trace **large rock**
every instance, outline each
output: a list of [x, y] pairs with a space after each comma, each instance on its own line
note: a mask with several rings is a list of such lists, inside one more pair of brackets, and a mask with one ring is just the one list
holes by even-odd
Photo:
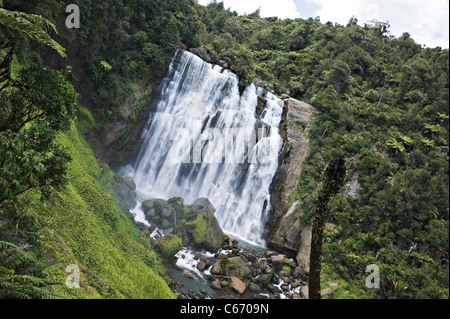
[[206, 249], [212, 252], [216, 252], [221, 248], [226, 237], [212, 211], [208, 208], [204, 208], [195, 212], [193, 220], [182, 223], [180, 221], [180, 225], [177, 229], [177, 234], [183, 239], [183, 243], [186, 247], [190, 245], [195, 246], [201, 249]]
[[268, 244], [276, 250], [294, 255], [296, 254], [299, 246], [299, 234], [298, 229], [300, 225], [297, 221], [301, 216], [301, 203], [296, 194], [296, 191], [302, 171], [302, 165], [308, 153], [309, 145], [309, 141], [305, 134], [309, 129], [310, 121], [314, 108], [310, 105], [292, 98], [288, 98], [285, 102], [284, 129], [283, 134], [286, 144], [280, 166], [274, 179], [273, 185], [274, 193], [272, 197], [272, 209], [269, 220], [269, 225]]
[[235, 256], [237, 257], [232, 257], [227, 259], [225, 265], [225, 273], [229, 276], [235, 276], [240, 278], [244, 278], [251, 274], [251, 268], [249, 264], [240, 256]]
[[307, 286], [303, 286], [301, 289], [300, 293], [301, 297], [305, 299], [309, 299], [309, 287]]
[[348, 183], [348, 185], [344, 190], [344, 196], [346, 197], [350, 196], [358, 198], [360, 197], [359, 192], [361, 191], [362, 187], [358, 180], [358, 175], [357, 173], [353, 175], [352, 175]]
[[309, 273], [310, 261], [311, 242], [312, 234], [312, 226], [308, 225], [302, 231], [300, 235], [300, 245], [296, 259], [297, 263], [297, 265], [304, 269]]
[[190, 48], [189, 51], [194, 54], [196, 55], [205, 61], [209, 63], [218, 63], [218, 61], [215, 52], [208, 47], [204, 46], [202, 46], [198, 48]]
[[130, 188], [133, 192], [134, 191], [136, 190], [136, 186], [135, 182], [132, 177], [128, 176], [122, 176], [122, 179], [126, 186]]
[[234, 276], [231, 276], [231, 281], [230, 288], [233, 289], [236, 293], [241, 294], [245, 292], [246, 286], [244, 282], [238, 278]]
[[168, 264], [172, 264], [176, 262], [176, 258], [175, 256], [182, 248], [182, 244], [180, 239], [176, 235], [168, 234], [156, 240], [152, 240], [152, 244], [156, 252], [157, 252], [163, 257], [163, 261]]
[[144, 201], [141, 205], [141, 207], [148, 220], [152, 220], [156, 217], [161, 219], [164, 217], [168, 218], [167, 217], [171, 216], [172, 212], [171, 208], [169, 204], [166, 200], [162, 199], [149, 199]]
[[136, 208], [135, 207], [137, 203], [136, 198], [136, 191], [129, 187], [131, 186], [127, 184], [123, 178], [119, 178], [114, 185], [114, 189], [119, 198], [121, 203], [126, 207], [130, 209]]
[[216, 210], [212, 203], [206, 198], [197, 198], [192, 205], [197, 209], [200, 210], [207, 208], [213, 213], [215, 213]]

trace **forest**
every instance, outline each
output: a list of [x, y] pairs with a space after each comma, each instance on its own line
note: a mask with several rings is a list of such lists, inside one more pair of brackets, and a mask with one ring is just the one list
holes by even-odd
[[[363, 27], [354, 16], [344, 25], [313, 19], [295, 19], [261, 18], [259, 11], [242, 17], [216, 0], [205, 7], [192, 0], [108, 0], [104, 1], [78, 0], [82, 18], [80, 30], [65, 28], [65, 8], [71, 1], [43, 0], [2, 0], [0, 4], [0, 298], [111, 297], [173, 298], [162, 279], [166, 276], [150, 244], [142, 240], [116, 204], [108, 186], [113, 177], [97, 164], [90, 147], [82, 137], [86, 130], [106, 128], [120, 120], [127, 124], [117, 138], [125, 137], [135, 126], [155, 83], [165, 74], [176, 50], [181, 47], [196, 48], [202, 46], [239, 76], [242, 88], [259, 79], [271, 83], [277, 96], [285, 94], [312, 105], [315, 110], [308, 134], [310, 149], [291, 202], [300, 199], [302, 203], [300, 218], [303, 227], [312, 222], [322, 173], [329, 161], [338, 158], [346, 159], [348, 181], [358, 181], [360, 187], [355, 197], [341, 190], [332, 203], [330, 218], [325, 228], [323, 252], [323, 281], [336, 281], [341, 285], [332, 298], [440, 299], [449, 298], [449, 49], [422, 47], [407, 32], [396, 38], [390, 34], [388, 22], [379, 28]], [[65, 274], [57, 259], [84, 264], [87, 288], [80, 297], [67, 290], [58, 278]], [[85, 213], [96, 211], [95, 221], [80, 213], [80, 222], [92, 225], [93, 238], [86, 239], [87, 251], [74, 248], [83, 234], [76, 232], [76, 221], [62, 221], [64, 211], [78, 210], [81, 205]], [[130, 272], [129, 282], [117, 282], [118, 273], [107, 266], [108, 259], [94, 260], [98, 252], [93, 244], [102, 236], [101, 245]], [[383, 285], [379, 289], [365, 289], [366, 265], [379, 265]], [[130, 255], [150, 278], [147, 292], [137, 286], [138, 270], [134, 270]], [[128, 243], [124, 256], [109, 242], [116, 239]], [[103, 280], [88, 275], [91, 270], [103, 276]]]

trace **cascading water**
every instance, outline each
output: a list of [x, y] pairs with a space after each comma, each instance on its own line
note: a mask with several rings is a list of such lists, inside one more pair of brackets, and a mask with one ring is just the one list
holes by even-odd
[[[166, 77], [163, 81], [160, 98], [155, 112], [151, 115], [142, 135], [143, 143], [132, 173], [137, 185], [138, 195], [141, 199], [183, 197], [186, 203], [191, 203], [196, 199], [202, 197], [208, 198], [216, 209], [215, 215], [224, 231], [232, 235], [261, 246], [266, 245], [262, 236], [267, 215], [270, 208], [270, 195], [269, 188], [278, 166], [278, 156], [283, 143], [279, 130], [283, 107], [283, 101], [269, 93], [257, 88], [252, 84], [240, 95], [237, 76], [231, 72], [208, 63], [189, 52], [178, 50], [173, 59]], [[268, 100], [264, 110], [259, 117], [256, 113], [258, 97], [263, 95]]]

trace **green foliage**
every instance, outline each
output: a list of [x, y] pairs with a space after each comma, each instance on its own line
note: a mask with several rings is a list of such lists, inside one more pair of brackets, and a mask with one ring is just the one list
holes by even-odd
[[70, 298], [127, 298], [160, 299], [173, 298], [173, 294], [159, 273], [159, 264], [156, 254], [147, 238], [142, 236], [132, 222], [118, 206], [114, 199], [115, 194], [111, 191], [114, 174], [107, 168], [102, 168], [88, 144], [73, 125], [69, 131], [58, 136], [58, 140], [72, 156], [68, 171], [68, 182], [65, 189], [53, 193], [46, 210], [39, 211], [48, 226], [39, 230], [40, 241], [47, 256], [60, 261], [65, 265], [72, 264], [78, 265], [81, 270], [81, 281], [87, 283], [79, 290], [71, 290], [65, 293]]
[[21, 247], [5, 241], [0, 241], [0, 299], [60, 299], [65, 297], [54, 288], [64, 289], [65, 287], [61, 280], [53, 279], [52, 274], [57, 264], [53, 263], [46, 263], [39, 260], [33, 253], [26, 250], [27, 246]]
[[15, 11], [9, 11], [0, 7], [0, 43], [9, 43], [9, 45], [14, 45], [14, 41], [22, 41], [30, 39], [48, 46], [57, 51], [61, 56], [66, 57], [65, 49], [53, 39], [49, 36], [48, 31], [52, 30], [57, 33], [56, 27], [53, 23], [39, 15]]
[[55, 137], [59, 131], [68, 129], [70, 122], [74, 116], [77, 103], [75, 91], [70, 83], [65, 80], [64, 74], [47, 69], [31, 68], [22, 72], [19, 80], [6, 90], [0, 92], [2, 103], [0, 107], [0, 160], [0, 209], [13, 204], [17, 196], [35, 188], [39, 188], [45, 198], [49, 196], [50, 187], [59, 187], [65, 183], [65, 169], [70, 156], [62, 147], [55, 142]]
[[[335, 296], [345, 298], [448, 298], [449, 144], [448, 140], [449, 108], [449, 52], [440, 48], [421, 48], [407, 32], [398, 38], [390, 36], [387, 23], [379, 30], [358, 26], [354, 18], [345, 26], [313, 20], [261, 18], [258, 12], [240, 17], [216, 0], [204, 7], [191, 0], [147, 1], [100, 1], [80, 0], [77, 4], [83, 8], [83, 22], [74, 40], [64, 27], [58, 39], [69, 39], [79, 51], [81, 70], [74, 70], [76, 77], [86, 79], [80, 86], [96, 119], [90, 118], [86, 109], [79, 108], [79, 128], [97, 127], [118, 119], [129, 96], [135, 92], [130, 83], [143, 83], [142, 87], [164, 74], [177, 48], [183, 43], [190, 47], [211, 46], [241, 79], [241, 87], [250, 84], [256, 76], [273, 84], [275, 93], [288, 93], [293, 97], [311, 103], [317, 109], [309, 132], [310, 148], [298, 186], [291, 196], [302, 201], [302, 225], [312, 222], [323, 167], [333, 158], [345, 158], [350, 176], [356, 176], [362, 187], [357, 197], [338, 194], [331, 208], [330, 222], [337, 227], [324, 237], [324, 277], [339, 281]], [[25, 151], [24, 145], [32, 139], [36, 149], [42, 137], [41, 147], [53, 138], [48, 128], [57, 130], [58, 116], [34, 125], [27, 123], [20, 130], [28, 135], [17, 138], [11, 132], [1, 131], [1, 144], [18, 171], [5, 169], [1, 173], [7, 175], [9, 188], [2, 190], [9, 198], [25, 184], [35, 185], [48, 165], [53, 165], [59, 173], [63, 172], [66, 160], [62, 154], [78, 154], [51, 146], [56, 151], [47, 153], [49, 163], [36, 151]], [[53, 214], [64, 212], [66, 217], [86, 218], [87, 212], [101, 212], [102, 222], [85, 219], [84, 224], [102, 224], [106, 219], [108, 227], [127, 228], [134, 239], [139, 240], [131, 225], [125, 224], [103, 200], [97, 206], [93, 204], [104, 194], [88, 187], [92, 181], [83, 174], [82, 183], [73, 182], [62, 196], [66, 205], [56, 205]], [[14, 97], [22, 88], [4, 89], [11, 80], [11, 66], [14, 59], [18, 61], [13, 70], [17, 75], [24, 56], [33, 54], [27, 46], [17, 46], [14, 51], [0, 40], [0, 59], [4, 73], [0, 75], [1, 112], [5, 113], [17, 103]], [[57, 27], [65, 22], [60, 17], [62, 4], [54, 2], [10, 0], [3, 2], [6, 10], [46, 15]], [[121, 274], [100, 265], [111, 260], [93, 248], [95, 239], [90, 237], [84, 242], [86, 253], [75, 257], [112, 282]], [[26, 35], [30, 30], [39, 26], [38, 20], [29, 16], [25, 25], [15, 23], [13, 28], [1, 23], [1, 37], [7, 33], [17, 38], [38, 40], [58, 50], [58, 46], [44, 37]], [[376, 263], [381, 269], [382, 289], [376, 291], [364, 289], [365, 266]], [[83, 235], [65, 231], [60, 219], [57, 238], [64, 237], [62, 247], [74, 247], [73, 252], [82, 251], [76, 243]], [[90, 155], [76, 160], [81, 166], [72, 177], [85, 170], [96, 180], [101, 173]], [[49, 100], [52, 112], [57, 110], [58, 94], [50, 97], [31, 88], [30, 98]], [[20, 217], [21, 224], [31, 228], [38, 207], [35, 203], [36, 209], [24, 209]], [[112, 251], [118, 264], [127, 264], [110, 245], [102, 244], [106, 251]], [[202, 221], [196, 219], [197, 239], [202, 240]], [[78, 207], [74, 198], [81, 199], [84, 215], [75, 213]], [[89, 288], [102, 284], [91, 275]], [[9, 13], [1, 19], [19, 19], [19, 15]], [[96, 264], [93, 260], [96, 253], [104, 257]], [[88, 288], [86, 294], [98, 296], [98, 292]], [[42, 27], [52, 30], [52, 25], [44, 21]], [[111, 68], [102, 66], [101, 61], [107, 61]], [[125, 122], [135, 123], [131, 115]], [[83, 188], [92, 190], [92, 198]], [[130, 270], [134, 279], [138, 275]], [[56, 253], [61, 247], [53, 247]]]
[[[201, 34], [202, 44], [210, 44], [235, 72], [258, 77], [273, 84], [276, 94], [288, 93], [293, 97], [311, 103], [317, 110], [309, 132], [310, 144], [309, 154], [303, 166], [297, 190], [292, 193], [291, 200], [298, 197], [302, 202], [302, 225], [311, 224], [323, 167], [333, 158], [345, 158], [348, 164], [349, 176], [356, 175], [361, 187], [358, 197], [346, 196], [341, 192], [333, 205], [330, 221], [339, 227], [325, 239], [324, 248], [325, 277], [334, 273], [343, 283], [337, 294], [341, 297], [387, 298], [448, 297], [448, 235], [448, 188], [448, 122], [449, 78], [448, 49], [420, 47], [407, 33], [398, 38], [391, 37], [388, 32], [389, 24], [383, 24], [380, 30], [361, 27], [352, 18], [346, 27], [329, 23], [323, 24], [312, 19], [281, 20], [277, 19], [263, 19], [256, 15], [240, 17], [223, 7], [223, 3], [214, 2], [199, 11], [208, 32]], [[381, 267], [386, 289], [379, 292], [364, 290], [365, 266], [373, 263]], [[243, 45], [246, 49], [246, 69], [241, 69], [234, 58]], [[420, 255], [408, 254], [409, 249], [416, 244], [415, 252]]]

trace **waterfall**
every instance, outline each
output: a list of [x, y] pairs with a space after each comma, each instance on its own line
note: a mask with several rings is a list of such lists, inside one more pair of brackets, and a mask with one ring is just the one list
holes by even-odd
[[[278, 157], [283, 144], [279, 129], [283, 108], [283, 102], [272, 94], [250, 84], [241, 95], [238, 88], [239, 79], [234, 73], [219, 66], [207, 63], [195, 55], [178, 49], [172, 61], [167, 74], [161, 85], [161, 94], [155, 111], [151, 115], [142, 135], [143, 142], [132, 175], [136, 182], [138, 193], [140, 199], [181, 197], [189, 204], [199, 197], [207, 197], [216, 208], [215, 215], [224, 231], [231, 235], [261, 246], [266, 245], [263, 237], [264, 227], [270, 207], [270, 195], [269, 188], [278, 167]], [[257, 115], [258, 95], [268, 100], [262, 113]]]

